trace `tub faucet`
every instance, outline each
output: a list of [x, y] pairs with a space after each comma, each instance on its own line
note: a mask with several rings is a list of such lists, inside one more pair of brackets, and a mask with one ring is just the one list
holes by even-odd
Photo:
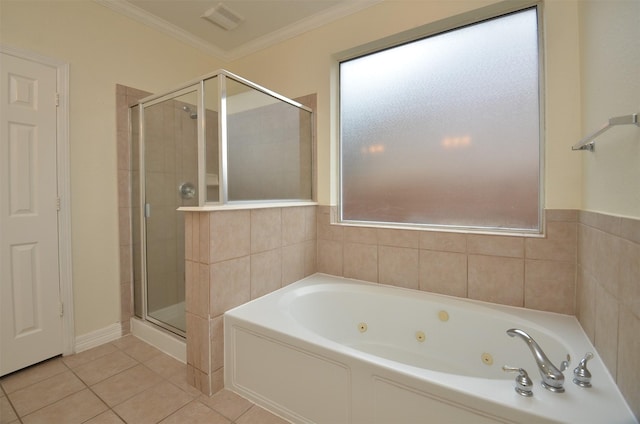
[[562, 372], [553, 365], [539, 345], [525, 332], [522, 330], [513, 328], [506, 331], [509, 336], [513, 337], [517, 335], [525, 341], [530, 349], [536, 361], [542, 380], [542, 386], [547, 389], [553, 392], [560, 393], [564, 392], [563, 384], [564, 382], [564, 376]]

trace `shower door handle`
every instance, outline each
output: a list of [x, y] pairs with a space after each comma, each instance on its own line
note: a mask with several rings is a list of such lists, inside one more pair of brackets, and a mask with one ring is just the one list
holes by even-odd
[[149, 218], [151, 215], [151, 206], [149, 203], [145, 203], [144, 208], [144, 216], [145, 218]]

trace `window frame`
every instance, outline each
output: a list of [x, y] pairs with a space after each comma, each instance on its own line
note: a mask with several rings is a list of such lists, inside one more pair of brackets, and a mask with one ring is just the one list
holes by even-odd
[[[544, 13], [542, 1], [512, 0], [492, 5], [434, 22], [353, 48], [334, 55], [334, 77], [335, 111], [337, 154], [337, 193], [338, 199], [336, 223], [352, 226], [421, 229], [456, 232], [527, 236], [540, 236], [544, 234], [545, 152], [545, 111], [544, 38]], [[343, 167], [342, 162], [343, 152], [340, 89], [341, 91], [340, 64], [345, 62], [433, 36], [487, 21], [503, 16], [535, 8], [537, 17], [538, 73], [539, 162], [538, 169], [538, 219], [537, 228], [509, 228], [456, 225], [424, 224], [395, 222], [346, 220], [343, 215]]]

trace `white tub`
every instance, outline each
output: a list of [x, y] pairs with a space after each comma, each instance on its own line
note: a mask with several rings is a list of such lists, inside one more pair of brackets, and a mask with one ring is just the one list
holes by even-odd
[[[225, 357], [225, 386], [292, 422], [337, 424], [342, 423], [485, 423], [500, 422], [633, 423], [637, 422], [598, 355], [574, 317], [467, 300], [317, 274], [227, 312], [224, 319]], [[506, 329], [521, 328], [534, 338], [556, 366], [569, 354], [572, 362], [565, 374], [565, 393], [553, 393], [541, 387], [539, 373], [532, 354], [522, 339], [508, 337]], [[505, 364], [526, 369], [534, 383], [534, 397], [526, 398], [514, 392], [515, 376], [501, 370]], [[587, 351], [596, 355], [587, 365], [592, 374], [592, 388], [582, 388], [572, 383], [572, 370]]]

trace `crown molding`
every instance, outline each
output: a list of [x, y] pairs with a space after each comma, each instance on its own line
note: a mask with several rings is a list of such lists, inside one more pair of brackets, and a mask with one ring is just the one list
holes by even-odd
[[124, 0], [93, 0], [97, 3], [114, 11], [159, 31], [169, 36], [219, 58], [226, 59], [227, 52], [208, 42], [142, 9]]
[[384, 0], [359, 0], [346, 2], [316, 14], [276, 31], [254, 40], [228, 52], [227, 53], [229, 60], [234, 60], [266, 48], [281, 42], [295, 37], [329, 23], [358, 12], [381, 2]]
[[382, 2], [384, 0], [360, 0], [346, 2], [316, 14], [276, 31], [256, 39], [237, 48], [227, 51], [168, 22], [124, 0], [94, 0], [94, 2], [168, 35], [208, 54], [227, 61], [235, 60], [299, 35]]

